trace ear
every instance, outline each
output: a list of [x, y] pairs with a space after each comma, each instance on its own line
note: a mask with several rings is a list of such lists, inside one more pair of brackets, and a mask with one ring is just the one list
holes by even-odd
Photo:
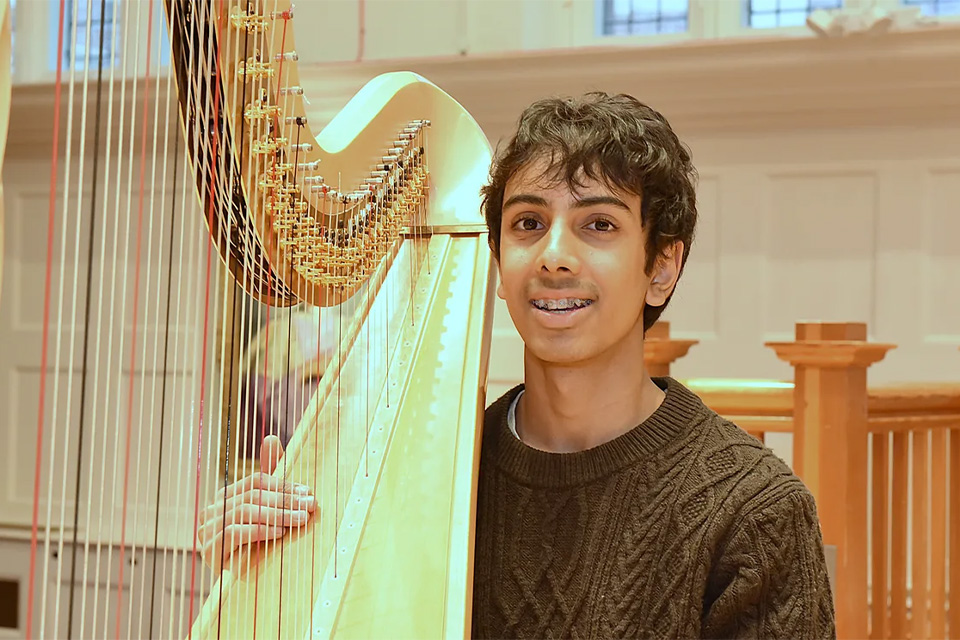
[[654, 307], [662, 306], [670, 296], [674, 289], [680, 274], [683, 259], [684, 245], [682, 241], [677, 241], [666, 248], [656, 262], [650, 283], [647, 289], [645, 300], [646, 305]]
[[498, 284], [496, 292], [498, 297], [505, 300], [505, 293], [503, 287], [502, 275], [499, 257], [495, 247], [493, 241], [488, 239], [488, 245], [494, 260], [498, 273]]

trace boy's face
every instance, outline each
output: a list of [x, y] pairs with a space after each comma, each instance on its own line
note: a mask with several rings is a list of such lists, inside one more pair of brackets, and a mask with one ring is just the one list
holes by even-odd
[[[565, 184], [551, 185], [536, 181], [541, 165], [515, 174], [506, 184], [501, 228], [498, 295], [505, 300], [513, 320], [530, 354], [545, 362], [557, 364], [580, 364], [599, 358], [625, 341], [642, 345], [644, 304], [663, 305], [675, 278], [665, 288], [656, 283], [651, 289], [651, 277], [645, 274], [644, 234], [640, 220], [641, 196], [615, 191], [597, 182], [584, 180], [586, 186], [575, 195]], [[653, 277], [661, 280], [663, 274], [654, 269]]]

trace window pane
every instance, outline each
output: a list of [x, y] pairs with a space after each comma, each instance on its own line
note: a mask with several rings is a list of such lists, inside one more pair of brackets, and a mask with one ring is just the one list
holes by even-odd
[[922, 15], [933, 16], [960, 15], [960, 0], [902, 0], [903, 4], [907, 6], [920, 6]]
[[686, 31], [689, 6], [689, 0], [597, 0], [603, 13], [602, 35], [623, 35], [630, 34], [651, 35], [659, 33], [672, 33]]
[[761, 14], [754, 14], [751, 18], [750, 26], [753, 28], [773, 28], [777, 26], [777, 15], [774, 13], [763, 13]]
[[[103, 4], [98, 0], [66, 0], [64, 4], [65, 22], [63, 57], [64, 64], [68, 66], [75, 55], [75, 69], [80, 70], [85, 69], [88, 59], [91, 69], [100, 65], [101, 31], [103, 39], [103, 55], [104, 67], [110, 67], [116, 63], [119, 40], [118, 34], [114, 32], [115, 13], [118, 11], [117, 0], [107, 0]], [[53, 19], [59, 22], [59, 3], [55, 0], [50, 3], [53, 8]], [[76, 29], [76, 44], [72, 49], [74, 29]], [[123, 26], [117, 15], [117, 29]], [[88, 21], [90, 33], [88, 43], [87, 38]], [[101, 4], [105, 12], [101, 15]], [[56, 46], [56, 41], [52, 40], [52, 46]]]
[[805, 24], [806, 17], [808, 15], [806, 11], [785, 11], [780, 13], [779, 20], [779, 26], [785, 27], [788, 26], [801, 26]]
[[834, 9], [842, 7], [843, 0], [747, 0], [746, 7], [747, 23], [753, 28], [767, 28], [797, 26], [805, 24], [806, 18], [810, 13], [818, 9]]

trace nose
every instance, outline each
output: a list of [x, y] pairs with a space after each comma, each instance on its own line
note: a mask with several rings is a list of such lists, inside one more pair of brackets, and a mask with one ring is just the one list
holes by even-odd
[[540, 270], [550, 272], [568, 272], [574, 274], [578, 273], [580, 269], [580, 262], [576, 249], [576, 240], [573, 233], [565, 225], [555, 224], [549, 230], [542, 239], [543, 249], [540, 254]]

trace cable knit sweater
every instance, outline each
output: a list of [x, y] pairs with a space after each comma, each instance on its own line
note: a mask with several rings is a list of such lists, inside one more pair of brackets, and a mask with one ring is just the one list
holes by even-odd
[[655, 413], [633, 430], [590, 450], [569, 454], [547, 453], [524, 445], [507, 427], [508, 408], [523, 386], [514, 388], [486, 409], [479, 482], [472, 635], [479, 638], [726, 638], [835, 638], [834, 610], [815, 505], [811, 494], [789, 468], [761, 443], [706, 407], [696, 395], [672, 378], [656, 378], [667, 397]]

